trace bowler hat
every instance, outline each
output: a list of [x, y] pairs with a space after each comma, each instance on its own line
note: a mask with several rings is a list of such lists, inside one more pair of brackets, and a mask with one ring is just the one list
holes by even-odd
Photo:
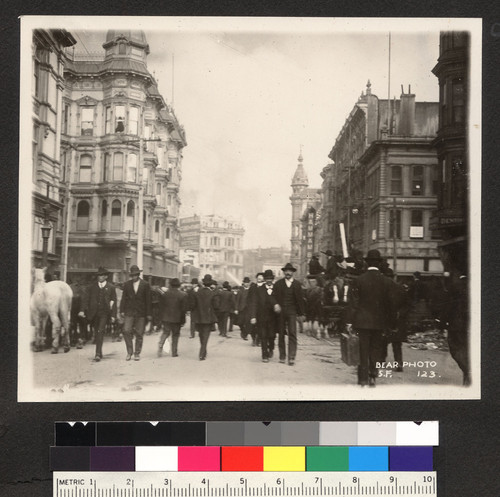
[[129, 273], [132, 275], [139, 274], [143, 271], [140, 269], [139, 269], [137, 265], [132, 265], [130, 268]]
[[222, 286], [224, 287], [222, 288], [225, 288], [229, 290], [231, 289], [231, 287], [228, 281], [224, 281]]
[[173, 288], [176, 287], [178, 287], [177, 288], [181, 286], [180, 280], [177, 278], [172, 278], [169, 283], [169, 286]]
[[268, 269], [264, 271], [264, 279], [274, 279], [275, 276], [272, 270]]
[[108, 275], [109, 273], [105, 268], [101, 266], [101, 267], [98, 268], [97, 273], [98, 277], [100, 275]]
[[380, 253], [379, 250], [375, 249], [372, 249], [368, 251], [367, 255], [364, 259], [367, 261], [382, 261], [382, 258]]
[[207, 274], [203, 277], [202, 282], [203, 284], [209, 286], [213, 281], [212, 276], [209, 274]]
[[199, 283], [198, 279], [196, 278], [192, 278], [191, 283], [191, 284], [196, 285]]
[[247, 276], [246, 275], [243, 279], [243, 283], [250, 283], [251, 281], [249, 277]]
[[282, 268], [282, 271], [290, 270], [294, 272], [296, 271], [296, 268], [289, 262]]
[[262, 276], [265, 274], [263, 272], [259, 272], [256, 274], [256, 278], [260, 277], [258, 276]]
[[332, 256], [334, 255], [332, 251], [329, 249], [325, 251], [322, 251], [322, 253], [328, 256]]

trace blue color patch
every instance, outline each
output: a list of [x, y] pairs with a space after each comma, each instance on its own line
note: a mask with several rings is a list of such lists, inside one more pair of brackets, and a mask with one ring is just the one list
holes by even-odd
[[389, 452], [390, 456], [390, 471], [433, 471], [433, 447], [419, 446], [408, 447], [402, 446], [400, 447], [391, 447]]
[[349, 471], [388, 471], [389, 467], [389, 452], [387, 447], [371, 446], [373, 447], [349, 447]]

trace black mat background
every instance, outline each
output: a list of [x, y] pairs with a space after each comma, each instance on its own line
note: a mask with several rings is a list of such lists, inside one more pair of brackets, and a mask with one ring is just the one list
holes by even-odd
[[[4, 0], [0, 6], [0, 132], [0, 264], [3, 268], [0, 280], [0, 497], [52, 496], [52, 480], [48, 467], [49, 447], [53, 442], [53, 423], [57, 420], [244, 420], [401, 420], [436, 419], [440, 421], [441, 445], [436, 454], [440, 496], [495, 497], [500, 495], [499, 420], [500, 407], [499, 396], [499, 283], [500, 275], [499, 240], [500, 135], [499, 128], [500, 4], [494, 0], [465, 2], [422, 0], [418, 2], [367, 0], [346, 2], [320, 1], [244, 1], [182, 2], [177, 0], [140, 2], [86, 0], [82, 2], [16, 1]], [[17, 275], [19, 36], [18, 16], [23, 14], [40, 15], [200, 15], [401, 17], [483, 17], [483, 145], [482, 170], [483, 180], [482, 213], [483, 236], [482, 245], [482, 401], [415, 401], [232, 403], [71, 403], [17, 404]]]

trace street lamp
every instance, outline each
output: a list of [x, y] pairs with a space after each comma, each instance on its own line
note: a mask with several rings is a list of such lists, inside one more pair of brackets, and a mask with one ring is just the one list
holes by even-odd
[[43, 208], [44, 216], [44, 223], [41, 229], [43, 242], [42, 255], [42, 266], [47, 268], [48, 262], [48, 242], [50, 234], [52, 227], [50, 226], [49, 219], [50, 207], [47, 203]]

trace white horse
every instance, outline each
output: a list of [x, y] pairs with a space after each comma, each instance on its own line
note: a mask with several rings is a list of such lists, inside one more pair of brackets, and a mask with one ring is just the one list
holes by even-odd
[[34, 271], [34, 290], [31, 297], [30, 306], [32, 321], [35, 327], [35, 350], [39, 351], [43, 349], [45, 338], [45, 331], [48, 317], [50, 317], [52, 324], [52, 353], [57, 353], [61, 339], [62, 344], [66, 353], [70, 350], [69, 341], [69, 325], [71, 306], [73, 291], [67, 283], [58, 280], [45, 282], [45, 274], [46, 268], [36, 268]]

